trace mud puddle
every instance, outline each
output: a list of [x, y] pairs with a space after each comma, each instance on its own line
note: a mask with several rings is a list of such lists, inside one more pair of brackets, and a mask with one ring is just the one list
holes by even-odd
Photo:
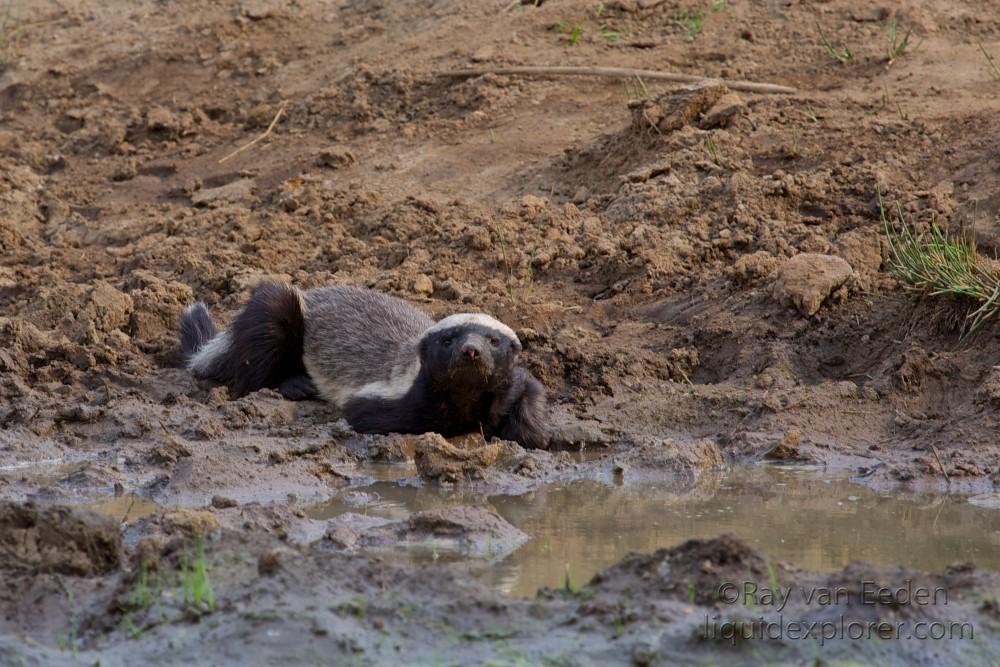
[[[934, 494], [912, 495], [875, 491], [851, 482], [850, 471], [804, 467], [758, 466], [704, 475], [696, 481], [668, 481], [611, 486], [590, 480], [551, 485], [521, 496], [489, 495], [419, 486], [411, 478], [389, 481], [394, 470], [406, 478], [407, 466], [382, 466], [369, 474], [381, 480], [364, 487], [346, 489], [329, 501], [306, 511], [312, 519], [329, 519], [350, 511], [397, 521], [415, 512], [459, 505], [474, 505], [493, 509], [532, 539], [501, 561], [474, 566], [477, 576], [498, 590], [517, 596], [533, 596], [541, 586], [563, 587], [567, 577], [578, 585], [631, 552], [647, 553], [692, 539], [731, 533], [773, 557], [808, 570], [835, 571], [856, 560], [878, 565], [902, 565], [923, 571], [938, 571], [957, 562], [972, 562], [981, 567], [1000, 571], [1000, 511], [974, 497]], [[442, 544], [440, 549], [420, 549], [405, 556], [414, 563], [459, 557]]]

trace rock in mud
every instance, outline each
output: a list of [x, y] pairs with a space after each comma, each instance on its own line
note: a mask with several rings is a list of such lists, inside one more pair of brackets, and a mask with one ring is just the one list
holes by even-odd
[[727, 89], [711, 107], [703, 114], [700, 124], [701, 129], [728, 128], [735, 124], [740, 117], [747, 113], [748, 109], [746, 105], [736, 93]]
[[812, 253], [802, 253], [789, 259], [780, 270], [773, 294], [778, 301], [795, 307], [802, 315], [811, 316], [818, 312], [825, 300], [833, 293], [845, 285], [853, 274], [852, 266], [843, 259], [835, 256]]
[[598, 422], [590, 420], [581, 420], [569, 415], [554, 411], [553, 415], [552, 436], [552, 447], [559, 449], [574, 447], [599, 446], [609, 445], [612, 437], [604, 431]]
[[652, 439], [643, 442], [615, 457], [613, 464], [620, 473], [631, 479], [648, 477], [659, 478], [665, 473], [672, 474], [691, 474], [696, 472], [725, 466], [726, 461], [722, 452], [713, 440], [704, 439], [687, 442], [678, 442], [672, 439]]
[[527, 540], [528, 536], [494, 512], [480, 507], [458, 506], [444, 509], [418, 512], [410, 516], [407, 520], [370, 528], [359, 535], [357, 544], [365, 548], [432, 547], [454, 550], [467, 554], [496, 555], [509, 552]]
[[187, 537], [195, 537], [204, 536], [220, 527], [220, 523], [213, 513], [208, 511], [187, 509], [178, 509], [173, 511], [164, 512], [160, 518], [160, 524], [165, 533], [172, 535], [181, 535]]
[[414, 279], [413, 290], [415, 294], [423, 296], [429, 296], [434, 292], [434, 287], [431, 278], [424, 274], [420, 274]]
[[154, 448], [151, 454], [151, 460], [156, 463], [167, 465], [172, 465], [182, 458], [190, 457], [192, 453], [189, 447], [188, 447], [171, 434], [166, 434], [166, 442]]
[[238, 507], [239, 503], [234, 499], [220, 495], [214, 495], [211, 499], [210, 503], [211, 507], [218, 509], [224, 509]]
[[253, 179], [240, 179], [218, 187], [199, 190], [191, 194], [191, 202], [196, 206], [215, 207], [227, 204], [247, 203], [253, 195], [254, 183]]
[[0, 504], [0, 568], [27, 568], [36, 572], [51, 572], [69, 575], [90, 576], [112, 572], [119, 567], [122, 559], [122, 545], [118, 523], [110, 517], [84, 510], [61, 506], [39, 507], [31, 503], [22, 504], [8, 502]]
[[181, 134], [190, 128], [192, 121], [189, 113], [179, 114], [163, 107], [158, 106], [148, 110], [146, 117], [146, 128], [151, 132], [158, 132], [176, 136]]
[[761, 250], [750, 254], [742, 255], [735, 263], [729, 273], [735, 283], [742, 285], [751, 285], [772, 275], [779, 267], [780, 261], [769, 252]]
[[134, 275], [143, 286], [131, 293], [134, 308], [130, 318], [129, 326], [131, 335], [140, 340], [148, 342], [163, 337], [167, 338], [170, 345], [173, 345], [173, 333], [176, 329], [180, 312], [194, 300], [190, 287], [182, 283], [171, 281], [165, 281], [146, 271], [136, 271]]
[[91, 312], [94, 324], [98, 331], [108, 333], [116, 329], [123, 328], [128, 324], [133, 308], [133, 302], [131, 297], [107, 283], [97, 283], [90, 293], [88, 308]]
[[880, 271], [882, 263], [882, 246], [883, 240], [881, 234], [859, 230], [853, 230], [841, 235], [837, 240], [837, 251], [839, 256], [849, 263], [854, 270], [860, 273], [875, 273]]
[[702, 115], [710, 110], [726, 95], [733, 93], [724, 85], [707, 85], [667, 92], [647, 99], [630, 102], [629, 107], [632, 112], [632, 129], [643, 131], [654, 130], [661, 133], [669, 133], [688, 125], [696, 124]]
[[456, 482], [464, 479], [481, 478], [483, 469], [495, 465], [501, 457], [512, 453], [511, 447], [508, 443], [498, 442], [484, 443], [480, 437], [467, 437], [450, 441], [437, 434], [429, 433], [421, 436], [415, 442], [415, 462], [421, 477], [429, 481], [444, 482]]
[[322, 150], [317, 157], [317, 163], [321, 166], [333, 169], [336, 169], [348, 166], [356, 162], [356, 158], [352, 151], [345, 146], [335, 145]]
[[[673, 548], [661, 549], [651, 554], [631, 554], [616, 565], [595, 576], [590, 585], [599, 595], [613, 593], [621, 599], [631, 599], [635, 596], [646, 598], [672, 598], [698, 604], [716, 604], [719, 600], [719, 581], [756, 583], [759, 587], [770, 585], [768, 565], [763, 556], [741, 540], [727, 534], [718, 538], [691, 540]], [[775, 575], [786, 581], [785, 567], [775, 562]]]
[[802, 432], [796, 429], [787, 432], [779, 443], [765, 454], [765, 459], [771, 460], [788, 461], [799, 457], [799, 453], [798, 448], [802, 440]]

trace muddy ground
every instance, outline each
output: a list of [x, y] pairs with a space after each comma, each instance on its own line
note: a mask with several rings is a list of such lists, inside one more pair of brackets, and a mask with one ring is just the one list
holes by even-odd
[[[115, 596], [134, 581], [142, 549], [169, 559], [174, 538], [214, 535], [213, 559], [233, 558], [218, 615], [154, 624], [136, 640], [149, 661], [164, 661], [165, 646], [188, 646], [188, 664], [209, 651], [222, 664], [247, 636], [263, 652], [272, 631], [306, 651], [294, 614], [267, 610], [266, 595], [306, 610], [347, 586], [394, 591], [432, 609], [411, 636], [375, 614], [354, 616], [354, 625], [306, 629], [323, 656], [334, 645], [360, 662], [394, 660], [376, 638], [427, 648], [430, 629], [481, 609], [511, 622], [532, 660], [585, 646], [589, 660], [645, 658], [607, 648], [616, 624], [602, 616], [591, 634], [576, 593], [526, 602], [503, 599], [463, 579], [422, 581], [420, 573], [370, 561], [365, 546], [399, 539], [369, 526], [318, 526], [304, 519], [303, 507], [365, 477], [364, 464], [421, 458], [426, 481], [522, 493], [552, 480], [647, 478], [763, 459], [852, 466], [869, 485], [991, 491], [1000, 465], [996, 412], [1000, 399], [998, 322], [960, 341], [964, 303], [924, 298], [902, 289], [888, 273], [878, 190], [921, 230], [933, 223], [972, 235], [986, 252], [998, 250], [1000, 89], [978, 44], [1000, 56], [997, 9], [984, 2], [741, 1], [689, 3], [649, 0], [509, 2], [319, 1], [163, 2], [11, 1], [0, 43], [0, 498], [43, 506], [118, 501], [127, 561], [115, 560], [100, 577], [88, 570], [25, 579], [16, 567], [3, 576], [31, 589], [42, 615], [22, 613], [20, 592], [4, 597], [0, 635], [20, 636], [26, 662], [54, 661], [54, 628], [80, 627], [70, 644], [122, 656], [127, 640]], [[176, 368], [177, 316], [186, 304], [202, 298], [224, 322], [256, 283], [269, 275], [312, 286], [340, 280], [401, 295], [435, 315], [486, 309], [518, 330], [529, 366], [545, 382], [556, 413], [560, 449], [598, 453], [527, 452], [505, 444], [471, 453], [431, 439], [356, 436], [327, 405], [289, 403], [267, 390], [235, 401]], [[623, 66], [777, 83], [799, 92], [773, 95], [610, 79], [438, 75], [458, 68], [513, 64]], [[277, 549], [295, 553], [291, 572], [254, 583], [256, 555]], [[679, 601], [628, 612], [643, 623], [692, 613]], [[890, 56], [887, 37], [892, 23], [912, 33], [907, 50]], [[85, 622], [68, 622], [66, 593], [74, 595]], [[978, 573], [965, 582], [978, 595], [996, 582]], [[454, 531], [487, 529], [491, 520], [475, 516]], [[717, 657], [714, 644], [687, 643], [687, 649]], [[479, 650], [456, 640], [460, 663]], [[308, 544], [325, 535], [337, 557]], [[596, 583], [595, 600], [622, 599]], [[286, 626], [254, 625], [258, 613]], [[49, 571], [21, 558], [18, 569]], [[232, 155], [270, 127], [268, 137]], [[823, 48], [820, 30], [842, 60]]]

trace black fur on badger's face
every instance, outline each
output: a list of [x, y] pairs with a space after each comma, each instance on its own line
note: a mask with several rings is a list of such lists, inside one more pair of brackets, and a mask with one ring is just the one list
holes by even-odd
[[509, 379], [521, 349], [520, 342], [507, 327], [489, 318], [482, 321], [462, 321], [450, 326], [448, 320], [461, 316], [453, 316], [441, 322], [425, 334], [420, 345], [421, 364], [429, 375], [434, 385], [460, 391], [481, 391], [501, 386]]

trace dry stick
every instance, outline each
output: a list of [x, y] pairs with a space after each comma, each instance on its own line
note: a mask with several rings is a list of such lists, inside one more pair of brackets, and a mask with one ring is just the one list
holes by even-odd
[[681, 83], [721, 83], [734, 90], [764, 93], [778, 93], [793, 94], [797, 92], [795, 88], [774, 84], [722, 79], [659, 71], [612, 67], [535, 66], [513, 66], [511, 67], [493, 67], [462, 69], [437, 73], [437, 76], [460, 78], [476, 77], [487, 74], [541, 76], [591, 76], [623, 78], [640, 77], [647, 80], [657, 80]]
[[219, 160], [217, 164], [222, 164], [231, 158], [247, 150], [267, 137], [272, 131], [287, 107], [289, 101], [285, 100], [281, 104], [275, 116], [265, 131], [254, 139]]
[[947, 483], [950, 487], [950, 479], [948, 474], [941, 460], [937, 446], [931, 445], [932, 451], [938, 463], [942, 473]]
[[125, 524], [133, 508], [136, 501], [136, 496], [133, 494], [129, 505], [125, 512], [120, 522], [121, 524]]

